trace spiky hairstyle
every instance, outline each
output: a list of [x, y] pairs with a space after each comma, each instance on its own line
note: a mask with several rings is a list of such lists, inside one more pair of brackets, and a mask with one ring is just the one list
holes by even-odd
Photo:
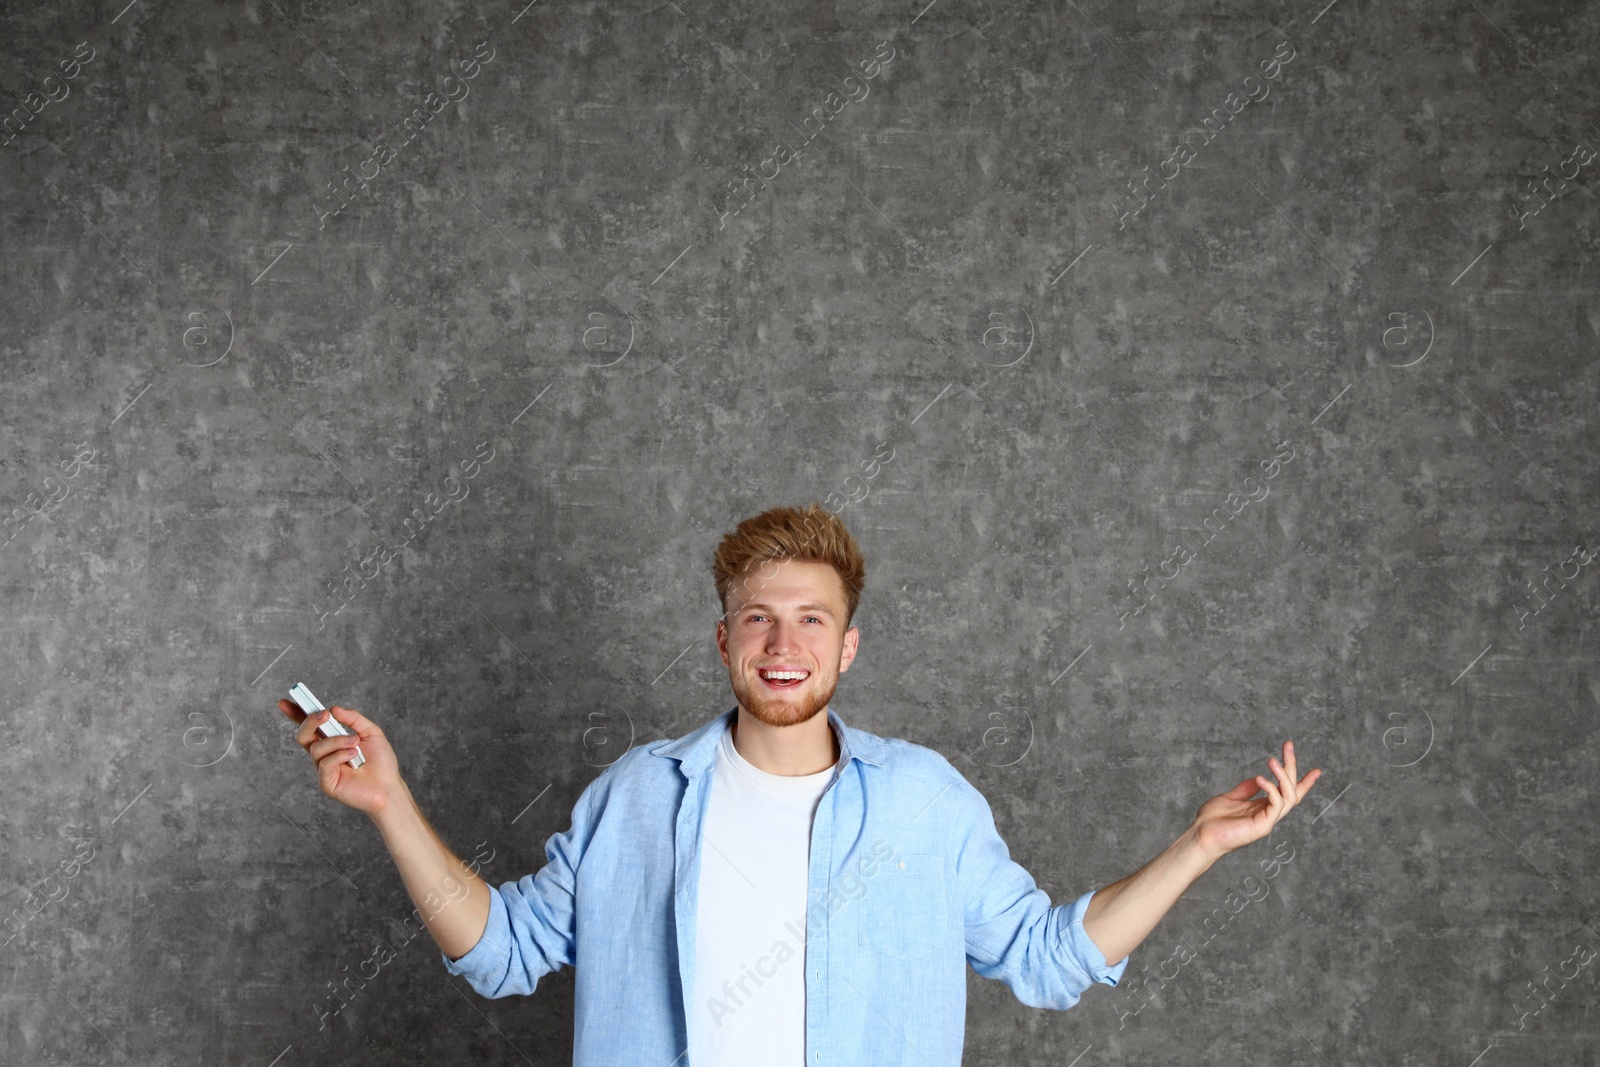
[[747, 572], [770, 561], [816, 562], [831, 565], [843, 583], [846, 607], [845, 628], [851, 625], [865, 582], [865, 559], [858, 544], [837, 514], [816, 503], [800, 508], [781, 505], [740, 521], [733, 532], [724, 535], [713, 554], [712, 570], [719, 602], [726, 613], [730, 595], [741, 578], [746, 588], [754, 588], [760, 577]]

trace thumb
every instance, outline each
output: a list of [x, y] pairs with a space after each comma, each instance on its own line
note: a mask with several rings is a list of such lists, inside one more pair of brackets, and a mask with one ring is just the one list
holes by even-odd
[[1223, 795], [1226, 799], [1239, 800], [1248, 800], [1261, 790], [1254, 778], [1247, 778], [1239, 783], [1229, 791]]
[[381, 736], [382, 732], [377, 725], [356, 710], [338, 705], [333, 705], [328, 709], [333, 718], [359, 735], [366, 736], [375, 734]]

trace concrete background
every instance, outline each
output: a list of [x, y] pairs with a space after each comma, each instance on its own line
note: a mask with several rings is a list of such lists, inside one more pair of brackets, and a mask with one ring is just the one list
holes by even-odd
[[989, 797], [1002, 835], [1057, 903], [1125, 875], [1175, 838], [1203, 800], [1257, 771], [1287, 738], [1325, 778], [1271, 835], [1294, 855], [1218, 933], [1202, 923], [1272, 852], [1262, 841], [1213, 867], [1136, 952], [1121, 990], [1097, 986], [1069, 1013], [1025, 1008], [1000, 984], [971, 977], [966, 1063], [1568, 1064], [1597, 1062], [1595, 969], [1566, 961], [1597, 944], [1595, 800], [1597, 550], [1595, 191], [1597, 8], [1585, 3], [1378, 3], [736, 5], [193, 3], [5, 3], [0, 19], [0, 94], [17, 113], [0, 148], [0, 361], [4, 712], [2, 912], [0, 1061], [25, 1064], [563, 1063], [572, 1051], [572, 972], [547, 976], [536, 996], [487, 1002], [444, 973], [432, 942], [419, 937], [321, 1029], [316, 1006], [411, 906], [367, 819], [324, 798], [275, 703], [296, 680], [381, 722], [434, 825], [495, 884], [535, 870], [582, 788], [630, 745], [682, 734], [733, 703], [715, 648], [710, 549], [736, 520], [778, 503], [833, 500], [868, 553], [861, 653], [833, 703], [849, 723], [941, 750]]

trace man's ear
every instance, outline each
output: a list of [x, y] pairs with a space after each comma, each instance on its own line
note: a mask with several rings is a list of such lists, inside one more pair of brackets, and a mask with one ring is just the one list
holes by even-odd
[[839, 669], [840, 674], [846, 672], [855, 657], [859, 644], [859, 628], [852, 626], [845, 632]]

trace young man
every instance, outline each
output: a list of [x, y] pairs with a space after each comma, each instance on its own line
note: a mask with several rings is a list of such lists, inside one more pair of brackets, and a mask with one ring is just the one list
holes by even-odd
[[[1190, 884], [1222, 855], [1262, 837], [1314, 784], [1320, 769], [1299, 780], [1291, 744], [1269, 765], [1277, 781], [1257, 776], [1206, 802], [1181, 837], [1137, 872], [1057, 907], [1007, 851], [983, 797], [939, 752], [847, 726], [828, 704], [856, 655], [860, 633], [851, 623], [865, 579], [862, 552], [836, 514], [815, 506], [774, 509], [741, 522], [716, 549], [712, 570], [724, 612], [715, 635], [738, 705], [682, 738], [635, 746], [584, 788], [568, 829], [547, 839], [543, 869], [492, 889], [455, 856], [426, 822], [399, 774], [395, 754], [379, 728], [354, 709], [329, 709], [355, 736], [323, 738], [290, 701], [279, 701], [317, 767], [322, 791], [373, 818], [447, 967], [488, 998], [532, 993], [540, 977], [565, 964], [576, 967], [576, 1066], [761, 1067], [959, 1067], [964, 1039], [966, 968], [1002, 981], [1028, 1006], [1068, 1009], [1094, 981], [1115, 986], [1136, 947]], [[357, 743], [367, 760], [359, 770], [348, 766]]]

